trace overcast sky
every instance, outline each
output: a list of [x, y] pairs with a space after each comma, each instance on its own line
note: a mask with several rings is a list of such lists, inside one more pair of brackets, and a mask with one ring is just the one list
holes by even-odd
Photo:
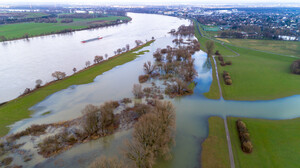
[[281, 4], [288, 3], [299, 3], [299, 0], [0, 0], [0, 3], [16, 3], [21, 2], [26, 3], [43, 2], [47, 2], [66, 3], [87, 3], [85, 4], [92, 3], [90, 4], [99, 3], [123, 3], [121, 4], [130, 3], [139, 3], [139, 4], [143, 3], [152, 4], [150, 3], [157, 4], [165, 4], [163, 3], [174, 4], [183, 3], [188, 4], [217, 3], [227, 4], [228, 3], [240, 3], [238, 4], [247, 3], [283, 3]]

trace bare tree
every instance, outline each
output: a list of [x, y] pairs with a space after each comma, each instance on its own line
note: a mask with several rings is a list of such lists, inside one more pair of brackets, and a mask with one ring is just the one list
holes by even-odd
[[65, 72], [55, 71], [56, 72], [52, 73], [52, 78], [53, 76], [56, 80], [60, 80], [66, 77], [66, 76]]
[[99, 108], [96, 106], [89, 104], [82, 110], [82, 115], [83, 113], [84, 117], [83, 127], [85, 131], [88, 135], [92, 135], [97, 133], [98, 129], [98, 125], [100, 124], [99, 113]]
[[39, 88], [43, 82], [41, 81], [43, 80], [39, 79], [37, 80], [36, 81], [36, 88]]
[[128, 44], [126, 44], [126, 50], [129, 51], [130, 49], [130, 45]]
[[143, 97], [142, 85], [138, 84], [134, 84], [133, 89], [132, 91], [135, 97], [135, 98], [139, 99]]
[[139, 46], [143, 44], [144, 43], [140, 40], [135, 40], [136, 46]]
[[207, 52], [208, 57], [212, 56], [214, 48], [214, 42], [210, 40], [206, 42], [206, 46]]
[[90, 61], [86, 61], [85, 65], [87, 66], [85, 67], [89, 67], [91, 64], [91, 62]]
[[103, 56], [95, 56], [94, 59], [94, 63], [101, 63], [99, 62], [103, 61]]
[[157, 61], [159, 62], [163, 60], [164, 58], [164, 57], [161, 53], [161, 49], [157, 49], [153, 54], [153, 56], [156, 60]]
[[143, 67], [144, 65], [144, 69], [145, 73], [149, 74], [150, 75], [156, 70], [157, 66], [156, 65], [152, 65], [150, 61], [149, 61], [145, 63], [144, 63]]
[[109, 127], [114, 125], [115, 119], [114, 114], [114, 110], [116, 107], [115, 102], [111, 101], [110, 102], [106, 102], [102, 105], [100, 107], [100, 127], [103, 134], [105, 134], [109, 133]]
[[171, 102], [161, 102], [157, 101], [156, 106], [152, 113], [148, 113], [140, 117], [139, 121], [135, 124], [133, 134], [133, 138], [131, 142], [127, 142], [127, 147], [129, 148], [125, 152], [125, 156], [129, 159], [133, 161], [137, 167], [142, 167], [151, 168], [155, 162], [157, 157], [161, 157], [165, 159], [169, 159], [171, 155], [170, 154], [170, 148], [174, 143], [174, 135], [176, 123], [175, 122], [176, 118], [175, 109]]
[[75, 74], [77, 70], [74, 66], [73, 71]]
[[120, 47], [118, 50], [117, 48], [117, 53], [120, 54], [122, 53], [122, 49]]
[[105, 59], [107, 59], [108, 58], [108, 54], [105, 54]]

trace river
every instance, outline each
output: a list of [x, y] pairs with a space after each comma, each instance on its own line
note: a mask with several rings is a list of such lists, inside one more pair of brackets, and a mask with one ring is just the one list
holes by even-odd
[[[197, 72], [199, 74], [196, 80], [197, 84], [193, 95], [177, 98], [171, 100], [176, 107], [176, 146], [172, 149], [173, 159], [166, 161], [159, 161], [156, 167], [162, 168], [166, 168], [200, 167], [201, 144], [208, 134], [208, 118], [211, 116], [219, 116], [221, 117], [232, 116], [271, 119], [287, 119], [300, 117], [299, 107], [300, 95], [275, 100], [265, 101], [237, 101], [211, 100], [204, 97], [203, 93], [208, 92], [212, 81], [212, 68], [205, 52], [200, 51], [194, 54]], [[173, 26], [156, 31], [161, 32], [160, 36], [154, 36], [158, 39], [152, 44], [144, 49], [150, 51], [141, 56], [133, 61], [117, 67], [97, 77], [93, 83], [69, 87], [52, 95], [32, 108], [35, 112], [31, 118], [20, 121], [12, 126], [12, 132], [18, 131], [36, 123], [47, 123], [60, 121], [74, 118], [81, 115], [81, 110], [87, 104], [92, 104], [99, 105], [103, 102], [109, 100], [119, 100], [125, 97], [133, 97], [131, 92], [133, 84], [138, 82], [138, 76], [144, 72], [142, 66], [145, 61], [153, 61], [152, 54], [157, 48], [162, 48], [172, 44], [172, 37], [166, 32], [172, 28], [176, 28], [182, 24], [188, 24], [188, 21], [166, 16], [138, 14], [130, 14], [134, 23], [135, 17], [140, 18], [147, 17], [153, 21], [159, 19], [158, 23], [148, 21], [143, 23], [159, 24], [164, 19], [164, 25]], [[85, 167], [97, 157], [102, 154], [110, 156], [119, 155], [125, 139], [130, 139], [131, 129], [103, 138], [83, 144], [78, 145], [67, 151], [55, 157], [45, 160], [34, 160], [28, 163], [28, 167], [38, 164], [37, 167]], [[47, 111], [52, 111], [47, 115], [41, 115]], [[122, 46], [128, 42], [123, 41]]]
[[[90, 30], [79, 31], [69, 34], [43, 36], [33, 38], [0, 43], [0, 103], [6, 101], [10, 100], [15, 98], [24, 92], [25, 88], [34, 88], [36, 79], [41, 79], [45, 83], [53, 80], [51, 74], [55, 71], [59, 71], [66, 72], [68, 76], [73, 73], [73, 68], [75, 67], [79, 70], [85, 68], [85, 61], [92, 61], [96, 55], [103, 55], [107, 54], [111, 57], [117, 49], [124, 47], [128, 43], [131, 47], [135, 47], [135, 40], [149, 40], [153, 37], [158, 38], [163, 36], [170, 30], [188, 22], [187, 20], [180, 20], [177, 18], [157, 15], [139, 14], [129, 13], [128, 16], [134, 18], [129, 24], [121, 24], [117, 26]], [[81, 41], [97, 37], [100, 36], [104, 38], [101, 40], [82, 44]]]

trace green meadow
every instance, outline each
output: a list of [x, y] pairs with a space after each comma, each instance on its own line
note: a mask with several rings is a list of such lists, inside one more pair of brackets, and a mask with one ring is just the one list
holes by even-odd
[[254, 168], [252, 167], [261, 168], [269, 167], [284, 168], [293, 168], [300, 167], [299, 157], [300, 155], [300, 134], [299, 130], [300, 126], [300, 118], [293, 119], [287, 120], [269, 120], [259, 119], [241, 118], [245, 122], [250, 134], [250, 138], [253, 145], [253, 151], [251, 154], [247, 154], [242, 151], [240, 146], [241, 146], [236, 127], [236, 123], [235, 123], [238, 118], [230, 117], [227, 120], [230, 133], [234, 157], [235, 163], [236, 168]]
[[75, 30], [88, 28], [88, 26], [95, 24], [92, 22], [100, 21], [105, 21], [109, 22], [111, 21], [115, 21], [118, 19], [123, 20], [127, 20], [131, 19], [129, 17], [117, 16], [108, 16], [110, 17], [106, 17], [87, 19], [72, 19], [75, 21], [71, 23], [60, 23], [61, 19], [57, 19], [59, 23], [34, 23], [36, 22], [20, 23], [12, 24], [0, 25], [0, 36], [4, 36], [8, 39], [16, 39], [21, 38], [26, 34], [28, 34], [30, 38], [31, 37], [38, 36], [46, 34], [54, 34], [59, 31], [61, 31], [67, 29], [71, 29]]

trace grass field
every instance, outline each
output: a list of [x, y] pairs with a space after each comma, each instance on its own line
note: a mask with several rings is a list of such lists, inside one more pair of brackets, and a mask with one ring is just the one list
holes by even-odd
[[300, 161], [299, 163], [300, 153], [300, 130], [299, 132], [300, 124], [300, 118], [288, 120], [271, 120], [255, 119], [241, 118], [245, 122], [250, 133], [250, 137], [253, 144], [253, 151], [251, 154], [247, 154], [243, 153], [240, 147], [240, 143], [237, 132], [235, 122], [238, 119], [231, 117], [227, 119], [231, 138], [235, 163], [236, 168], [264, 168], [268, 167], [285, 168], [293, 168], [300, 167]]
[[287, 55], [292, 55], [300, 57], [300, 42], [291, 41], [287, 41], [267, 40], [263, 40], [243, 39], [224, 39], [226, 40], [230, 43], [236, 46], [242, 47], [246, 47], [259, 50], [265, 51], [269, 51], [275, 53], [277, 53]]
[[139, 50], [146, 46], [149, 46], [153, 41], [148, 42], [148, 43], [121, 55], [110, 59], [92, 67], [77, 73], [63, 80], [57, 81], [51, 84], [41, 88], [23, 97], [18, 98], [11, 101], [4, 105], [0, 106], [0, 137], [6, 135], [10, 129], [7, 126], [12, 124], [22, 119], [30, 117], [31, 112], [28, 109], [39, 102], [43, 100], [48, 96], [56, 92], [67, 88], [72, 85], [77, 85], [89, 83], [93, 82], [94, 78], [99, 75], [117, 66], [131, 61], [135, 59], [138, 55], [143, 54], [143, 52], [135, 53], [134, 52]]
[[37, 36], [45, 34], [54, 34], [58, 31], [60, 31], [66, 29], [72, 29], [74, 30], [88, 28], [88, 26], [93, 24], [90, 22], [97, 21], [114, 21], [118, 19], [123, 20], [127, 20], [131, 19], [129, 17], [117, 16], [111, 16], [107, 17], [98, 18], [86, 19], [72, 19], [75, 21], [71, 23], [60, 23], [60, 19], [57, 19], [58, 23], [33, 23], [35, 22], [25, 23], [9, 24], [0, 26], [0, 36], [4, 36], [8, 39], [16, 39], [20, 38], [24, 36], [24, 34], [28, 33], [30, 37]]
[[[233, 65], [223, 67], [218, 63], [218, 71], [224, 99], [231, 100], [267, 100], [285, 97], [300, 94], [300, 76], [298, 75], [291, 74], [290, 69], [291, 64], [296, 58], [287, 57], [243, 48], [232, 46], [227, 46], [240, 54], [238, 57], [225, 57], [225, 61], [231, 60]], [[209, 98], [217, 98], [218, 86], [215, 75], [213, 77], [213, 82], [210, 91], [204, 95]], [[223, 46], [219, 43], [215, 43], [215, 50], [219, 50], [223, 56], [231, 56], [235, 55], [234, 53]], [[230, 73], [233, 83], [231, 86], [226, 85], [222, 79], [222, 72], [225, 70]], [[197, 32], [196, 35], [204, 51], [205, 42], [209, 40], [207, 37], [201, 37]], [[213, 71], [215, 71], [214, 66], [213, 67]]]
[[227, 145], [225, 129], [224, 125], [224, 121], [222, 118], [218, 117], [210, 117], [209, 120], [209, 134], [207, 138], [202, 144], [201, 163], [201, 167], [206, 168], [230, 168], [229, 152], [228, 149]]

